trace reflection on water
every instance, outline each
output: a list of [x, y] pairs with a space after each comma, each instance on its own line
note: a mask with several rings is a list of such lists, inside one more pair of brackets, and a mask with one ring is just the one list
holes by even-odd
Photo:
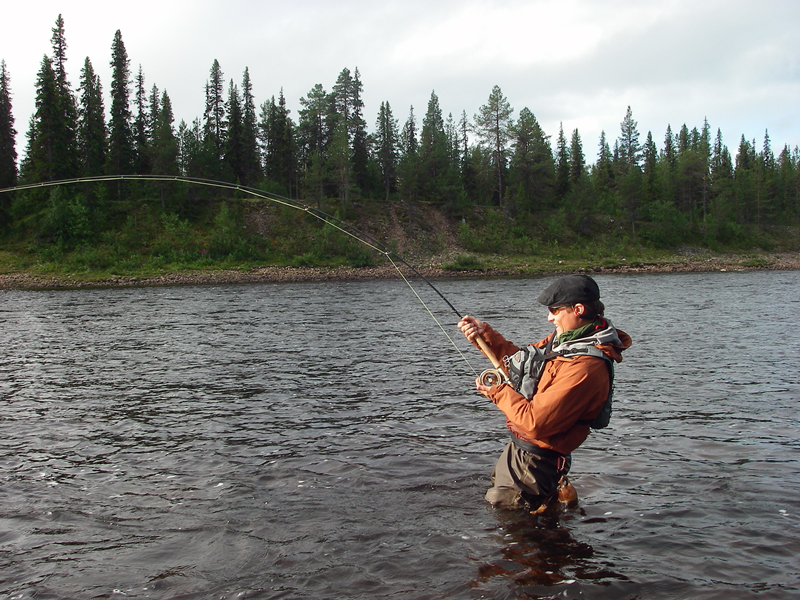
[[[0, 591], [12, 598], [172, 597], [191, 598], [784, 598], [798, 593], [800, 493], [797, 403], [800, 344], [787, 331], [786, 316], [798, 312], [799, 273], [598, 276], [610, 318], [635, 340], [618, 372], [612, 427], [592, 435], [575, 454], [571, 478], [580, 495], [580, 506], [553, 519], [491, 510], [482, 502], [491, 468], [506, 439], [501, 414], [472, 390], [473, 372], [489, 365], [456, 333], [454, 314], [437, 313], [471, 363], [467, 365], [402, 282], [259, 285], [0, 293]], [[545, 336], [549, 326], [533, 300], [549, 279], [437, 282], [459, 309], [486, 319], [520, 344]]]

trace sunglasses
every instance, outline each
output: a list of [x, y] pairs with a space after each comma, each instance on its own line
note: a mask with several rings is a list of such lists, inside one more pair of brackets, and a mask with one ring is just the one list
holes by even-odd
[[562, 309], [570, 308], [574, 305], [557, 305], [555, 306], [548, 306], [548, 308], [549, 312], [553, 315], [557, 315]]

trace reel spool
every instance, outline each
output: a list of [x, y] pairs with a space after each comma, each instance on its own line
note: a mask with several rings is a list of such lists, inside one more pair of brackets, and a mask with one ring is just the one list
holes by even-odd
[[481, 384], [489, 387], [508, 382], [507, 377], [503, 371], [499, 369], [487, 369], [480, 374], [479, 379]]

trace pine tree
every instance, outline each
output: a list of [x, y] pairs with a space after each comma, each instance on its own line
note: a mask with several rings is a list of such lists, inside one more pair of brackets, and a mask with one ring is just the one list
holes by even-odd
[[386, 201], [388, 201], [391, 192], [396, 188], [399, 153], [399, 143], [398, 122], [393, 116], [389, 102], [382, 102], [380, 106], [375, 135], [377, 160], [381, 171]]
[[332, 91], [332, 100], [330, 107], [337, 116], [342, 119], [347, 139], [348, 146], [351, 150], [352, 169], [356, 186], [363, 188], [367, 186], [367, 169], [368, 153], [366, 127], [366, 123], [363, 117], [363, 103], [361, 96], [363, 89], [358, 70], [352, 75], [346, 67], [339, 75]]
[[78, 108], [78, 128], [77, 135], [81, 172], [85, 176], [98, 176], [103, 174], [107, 151], [107, 134], [103, 101], [102, 89], [99, 76], [95, 74], [90, 60], [87, 56], [81, 74], [79, 90], [80, 96]]
[[[16, 131], [14, 127], [14, 121], [11, 98], [10, 77], [4, 59], [0, 63], [0, 189], [15, 186], [17, 181], [17, 170]], [[4, 210], [0, 204], [0, 214]], [[1, 199], [7, 202], [7, 198]]]
[[347, 211], [349, 207], [349, 200], [351, 193], [352, 178], [351, 151], [348, 141], [347, 127], [346, 122], [343, 116], [339, 115], [336, 126], [334, 127], [330, 150], [328, 159], [331, 173], [334, 175], [339, 197], [341, 199], [344, 210]]
[[495, 85], [490, 94], [487, 104], [480, 107], [479, 113], [474, 116], [474, 121], [477, 134], [489, 150], [491, 154], [491, 160], [495, 175], [495, 198], [498, 203], [502, 202], [505, 192], [504, 183], [506, 168], [506, 148], [509, 137], [510, 116], [513, 111], [508, 101], [503, 95], [500, 87]]
[[327, 116], [330, 111], [329, 106], [331, 99], [321, 84], [316, 84], [305, 97], [301, 97], [299, 102], [302, 107], [299, 112], [298, 132], [299, 158], [306, 177], [305, 188], [314, 198], [322, 199], [325, 176], [323, 172], [326, 161], [326, 152], [329, 139], [328, 123]]
[[340, 73], [333, 87], [331, 109], [343, 120], [348, 146], [351, 143], [353, 130], [352, 120], [353, 106], [354, 101], [353, 94], [353, 79], [349, 68], [344, 68]]
[[131, 125], [132, 116], [130, 109], [129, 87], [130, 83], [129, 61], [122, 38], [120, 30], [116, 30], [112, 46], [112, 61], [111, 102], [109, 128], [109, 142], [106, 169], [109, 174], [129, 174], [133, 172], [135, 155], [133, 133]]

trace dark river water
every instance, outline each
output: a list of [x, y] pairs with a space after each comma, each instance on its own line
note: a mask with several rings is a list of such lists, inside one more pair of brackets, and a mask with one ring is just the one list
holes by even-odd
[[[414, 286], [456, 342], [454, 347], [403, 281], [84, 290], [0, 292], [0, 589], [3, 598], [431, 599], [518, 598], [662, 599], [800, 598], [800, 344], [795, 329], [800, 308], [800, 272], [732, 272], [701, 274], [597, 276], [610, 319], [635, 340], [617, 371], [614, 415], [609, 428], [595, 433], [573, 455], [572, 478], [581, 504], [553, 519], [491, 509], [483, 500], [491, 469], [508, 437], [501, 412], [473, 390], [474, 372], [491, 366], [454, 328], [456, 317], [422, 282]], [[535, 297], [551, 278], [435, 282], [457, 309], [483, 318], [520, 345], [544, 337], [550, 328]]]

